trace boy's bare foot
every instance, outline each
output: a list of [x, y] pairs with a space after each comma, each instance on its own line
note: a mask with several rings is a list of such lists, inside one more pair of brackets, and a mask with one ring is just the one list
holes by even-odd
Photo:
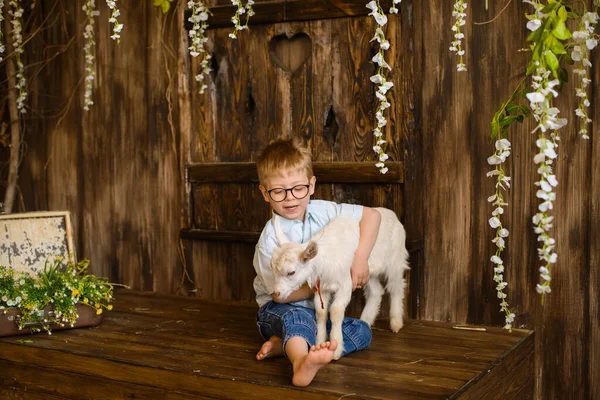
[[283, 354], [282, 347], [282, 339], [276, 336], [272, 336], [269, 340], [264, 343], [259, 351], [256, 356], [256, 360], [261, 360], [272, 357], [280, 356]]
[[338, 345], [337, 340], [333, 340], [311, 347], [308, 354], [295, 365], [293, 366], [294, 372], [292, 383], [296, 386], [306, 386], [310, 384], [320, 368], [332, 361], [334, 353]]

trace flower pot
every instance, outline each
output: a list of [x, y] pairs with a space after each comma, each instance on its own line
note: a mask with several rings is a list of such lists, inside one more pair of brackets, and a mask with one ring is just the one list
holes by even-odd
[[[26, 326], [20, 330], [18, 324], [21, 317], [17, 308], [9, 308], [4, 315], [4, 313], [0, 313], [0, 337], [18, 335], [22, 335], [31, 333], [31, 328], [41, 327], [42, 325], [37, 322], [26, 323]], [[75, 306], [79, 316], [73, 327], [69, 325], [62, 326], [58, 324], [53, 324], [49, 325], [51, 331], [93, 326], [99, 325], [103, 315], [97, 315], [95, 308], [86, 305], [76, 304]], [[46, 307], [43, 311], [52, 317], [54, 312], [51, 307]]]

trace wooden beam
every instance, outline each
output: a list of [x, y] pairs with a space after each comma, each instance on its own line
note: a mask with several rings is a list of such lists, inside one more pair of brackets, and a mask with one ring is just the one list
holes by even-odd
[[179, 232], [182, 239], [193, 240], [207, 240], [214, 241], [237, 242], [243, 242], [252, 244], [256, 244], [260, 236], [261, 232], [235, 231], [223, 231], [200, 229], [183, 229]]
[[[374, 165], [374, 162], [315, 162], [312, 167], [318, 183], [400, 183], [404, 182], [404, 162], [387, 162], [388, 172], [382, 175]], [[188, 165], [188, 180], [193, 183], [258, 183], [258, 178], [256, 170], [256, 164], [252, 162], [232, 162], [228, 163], [196, 163]]]
[[[238, 242], [243, 242], [252, 244], [256, 244], [260, 236], [261, 232], [239, 231], [223, 231], [203, 229], [182, 229], [180, 232], [180, 238], [188, 240], [202, 240], [215, 241]], [[419, 251], [423, 249], [424, 243], [423, 239], [417, 239], [415, 240], [407, 240], [406, 243], [407, 250], [411, 253]]]
[[[369, 15], [370, 10], [365, 7], [366, 3], [361, 2], [354, 0], [283, 0], [266, 3], [256, 3], [253, 7], [255, 15], [250, 18], [249, 25], [283, 22], [350, 17]], [[235, 13], [238, 7], [231, 5], [222, 5], [209, 8], [212, 14], [208, 19], [209, 29], [229, 26], [233, 26], [231, 18]], [[380, 4], [387, 13], [392, 3], [392, 0], [381, 0]], [[191, 25], [187, 20], [191, 14], [189, 11], [185, 13], [186, 27], [189, 29]], [[245, 15], [243, 15], [242, 21], [245, 21]]]

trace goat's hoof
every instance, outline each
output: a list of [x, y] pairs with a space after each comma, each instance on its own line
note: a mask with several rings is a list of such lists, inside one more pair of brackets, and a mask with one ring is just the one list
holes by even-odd
[[342, 355], [343, 351], [343, 347], [340, 345], [338, 345], [338, 347], [334, 352], [333, 359], [336, 360], [340, 359]]
[[391, 330], [395, 333], [399, 331], [403, 326], [403, 323], [402, 318], [392, 318], [390, 321], [390, 326]]

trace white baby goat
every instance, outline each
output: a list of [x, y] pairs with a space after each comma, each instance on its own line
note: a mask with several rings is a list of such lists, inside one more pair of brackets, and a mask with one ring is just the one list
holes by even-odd
[[[317, 336], [317, 344], [325, 342], [327, 337], [326, 324], [330, 299], [335, 294], [330, 310], [332, 324], [330, 338], [338, 341], [338, 347], [333, 358], [338, 359], [343, 351], [342, 324], [346, 308], [352, 296], [352, 283], [350, 270], [359, 240], [359, 222], [347, 217], [337, 217], [332, 220], [306, 244], [290, 243], [280, 229], [279, 216], [275, 215], [274, 222], [275, 231], [280, 246], [274, 250], [271, 261], [271, 267], [275, 277], [274, 294], [284, 299], [307, 282], [315, 291], [315, 307], [318, 331]], [[375, 208], [382, 216], [377, 240], [368, 260], [370, 279], [364, 290], [366, 302], [360, 318], [369, 324], [373, 324], [378, 314], [384, 289], [381, 280], [385, 280], [386, 288], [390, 295], [390, 328], [396, 333], [403, 325], [403, 301], [405, 284], [404, 273], [408, 268], [408, 253], [405, 246], [405, 230], [393, 211], [383, 208]]]

